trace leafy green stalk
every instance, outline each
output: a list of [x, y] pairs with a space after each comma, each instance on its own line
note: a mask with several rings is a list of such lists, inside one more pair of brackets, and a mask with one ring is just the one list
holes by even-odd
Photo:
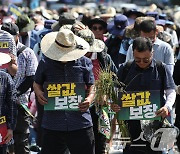
[[[118, 104], [118, 92], [125, 92], [124, 90], [125, 86], [124, 83], [119, 82], [117, 77], [115, 73], [113, 73], [110, 69], [110, 67], [107, 68], [103, 70], [100, 70], [98, 78], [95, 83], [96, 92], [95, 103], [96, 107], [99, 108], [102, 106], [108, 106], [112, 102], [116, 104]], [[119, 124], [120, 130], [122, 133], [122, 137], [129, 137], [129, 133], [126, 125], [123, 120], [119, 120], [118, 122]]]

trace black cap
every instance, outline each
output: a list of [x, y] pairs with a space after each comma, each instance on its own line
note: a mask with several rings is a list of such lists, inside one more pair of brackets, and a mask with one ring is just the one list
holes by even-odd
[[12, 35], [16, 35], [19, 34], [19, 30], [18, 26], [14, 23], [8, 22], [10, 23], [3, 23], [1, 29], [8, 32]]

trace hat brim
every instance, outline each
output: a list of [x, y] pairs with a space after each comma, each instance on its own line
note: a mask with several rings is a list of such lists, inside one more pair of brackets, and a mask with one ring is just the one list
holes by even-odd
[[[53, 32], [58, 31], [59, 31], [60, 28], [64, 25], [73, 25], [76, 21], [72, 19], [73, 20], [69, 19], [61, 19], [61, 21], [58, 21], [52, 24], [51, 28]], [[61, 24], [60, 25], [60, 23], [61, 23]]]
[[93, 44], [94, 45], [90, 46], [90, 52], [102, 52], [103, 51], [105, 47], [105, 43], [103, 41], [96, 39], [95, 39]]
[[86, 54], [90, 49], [89, 44], [83, 39], [75, 35], [76, 36], [74, 36], [77, 43], [78, 44], [82, 46], [82, 49], [77, 48], [71, 49], [73, 50], [68, 50], [65, 48], [58, 46], [55, 42], [56, 34], [57, 36], [58, 32], [53, 32], [46, 34], [43, 38], [41, 42], [41, 49], [43, 54], [47, 57], [53, 60], [60, 61], [72, 61], [80, 58]]
[[125, 28], [125, 37], [134, 39], [135, 38], [139, 36], [138, 32], [134, 29], [134, 24], [132, 25], [130, 25]]
[[1, 66], [10, 62], [11, 60], [11, 58], [8, 54], [0, 52], [0, 66]]
[[145, 16], [145, 14], [144, 13], [139, 11], [134, 11], [130, 10], [128, 11], [123, 15], [126, 15], [128, 17], [131, 15], [136, 15], [138, 17]]
[[31, 20], [30, 19], [30, 23], [25, 26], [27, 27], [21, 28], [20, 27], [20, 32], [28, 32], [34, 29], [35, 25], [35, 23]]
[[100, 17], [103, 18], [111, 18], [115, 16], [115, 14], [101, 14]]
[[68, 29], [71, 30], [72, 29], [72, 25], [68, 24], [61, 26], [59, 30], [59, 31], [64, 29]]
[[159, 19], [160, 20], [155, 20], [156, 25], [160, 25], [165, 26], [166, 22], [165, 20]]
[[98, 24], [102, 25], [106, 30], [107, 26], [107, 23], [103, 20], [98, 18], [94, 18], [94, 19], [89, 20], [88, 25], [89, 28], [92, 28], [93, 24]]
[[114, 21], [112, 21], [108, 24], [107, 28], [110, 34], [114, 35], [118, 36], [116, 35], [123, 36], [124, 35], [125, 29], [126, 28], [122, 29], [118, 28], [114, 25]]

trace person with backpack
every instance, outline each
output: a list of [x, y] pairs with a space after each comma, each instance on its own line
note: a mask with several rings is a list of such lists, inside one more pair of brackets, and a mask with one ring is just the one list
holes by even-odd
[[[119, 69], [117, 74], [119, 81], [124, 82], [126, 86], [124, 91], [145, 91], [158, 90], [160, 94], [160, 108], [154, 111], [157, 117], [166, 118], [169, 114], [175, 101], [176, 94], [174, 81], [170, 72], [166, 65], [164, 63], [156, 61], [153, 57], [153, 45], [152, 41], [148, 38], [141, 37], [137, 37], [133, 42], [132, 47], [134, 59], [133, 61], [122, 64]], [[141, 120], [135, 119], [131, 120], [127, 120], [128, 130], [130, 134], [131, 140], [131, 145], [125, 148], [124, 153], [125, 154], [159, 154], [163, 151], [153, 151], [151, 148], [151, 143], [148, 142], [141, 136], [142, 132], [142, 125]], [[112, 109], [116, 112], [121, 110], [120, 106], [116, 104], [112, 104]], [[167, 97], [164, 100], [164, 95]], [[134, 146], [138, 144], [140, 146]]]
[[[146, 19], [142, 21], [139, 26], [140, 35], [138, 36], [150, 38], [153, 43], [153, 49], [154, 51], [153, 58], [166, 64], [171, 73], [171, 75], [173, 74], [174, 66], [174, 56], [172, 48], [169, 44], [163, 41], [158, 38], [157, 39], [158, 32], [158, 28], [157, 30], [156, 24], [153, 20], [147, 19], [146, 21]], [[127, 50], [126, 63], [129, 60], [133, 59], [133, 54], [132, 45], [130, 45], [128, 51]]]
[[16, 43], [17, 51], [17, 61], [18, 69], [13, 79], [17, 90], [17, 98], [18, 96], [17, 102], [18, 114], [16, 127], [13, 133], [14, 133], [14, 147], [13, 147], [9, 149], [13, 151], [17, 154], [26, 154], [30, 153], [28, 140], [29, 136], [30, 115], [28, 114], [27, 113], [23, 107], [23, 105], [27, 106], [28, 104], [32, 85], [34, 80], [33, 79], [36, 69], [38, 65], [38, 62], [33, 50], [19, 42], [19, 29], [17, 25], [13, 23], [3, 23], [1, 29], [8, 32], [15, 37], [14, 38], [14, 39]]

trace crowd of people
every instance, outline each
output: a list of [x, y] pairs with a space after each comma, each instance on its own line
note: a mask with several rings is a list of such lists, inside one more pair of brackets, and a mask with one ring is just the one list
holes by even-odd
[[[76, 8], [67, 8], [67, 7], [52, 11], [41, 8], [32, 10], [21, 8], [21, 12], [17, 15], [3, 7], [0, 11], [0, 90], [1, 95], [0, 110], [0, 118], [5, 116], [7, 129], [6, 134], [2, 136], [2, 131], [0, 126], [0, 134], [2, 138], [0, 141], [0, 153], [5, 154], [30, 154], [31, 149], [42, 154], [105, 154], [107, 145], [112, 146], [112, 141], [116, 128], [119, 123], [117, 113], [121, 111], [122, 106], [110, 100], [109, 109], [113, 115], [108, 117], [110, 129], [106, 128], [104, 132], [109, 132], [109, 137], [103, 132], [99, 122], [103, 115], [100, 107], [96, 106], [101, 103], [95, 102], [96, 92], [95, 84], [102, 70], [108, 70], [116, 75], [119, 82], [124, 83], [124, 90], [136, 92], [158, 91], [160, 104], [152, 107], [148, 101], [138, 103], [145, 105], [142, 112], [153, 111], [156, 117], [163, 119], [167, 119], [170, 124], [180, 129], [180, 108], [178, 103], [180, 103], [180, 75], [179, 71], [180, 57], [179, 49], [180, 39], [180, 21], [175, 19], [172, 7], [171, 12], [160, 9], [154, 4], [146, 8], [148, 10], [127, 9], [117, 10], [112, 7], [100, 7], [93, 11], [79, 6]], [[180, 150], [180, 136], [177, 135], [177, 140], [173, 142], [171, 146], [165, 149], [154, 150], [149, 141], [141, 136], [143, 130], [142, 121], [138, 119], [138, 111], [135, 107], [130, 114], [136, 115], [136, 119], [126, 120], [124, 121], [127, 127], [131, 141], [123, 150], [123, 154], [148, 154], [173, 153], [175, 143]], [[36, 146], [32, 146], [33, 136], [36, 141]], [[176, 116], [174, 121], [173, 109], [175, 109]], [[106, 97], [102, 96], [102, 103]], [[132, 98], [137, 97], [132, 94]], [[134, 103], [129, 101], [130, 104]]]

